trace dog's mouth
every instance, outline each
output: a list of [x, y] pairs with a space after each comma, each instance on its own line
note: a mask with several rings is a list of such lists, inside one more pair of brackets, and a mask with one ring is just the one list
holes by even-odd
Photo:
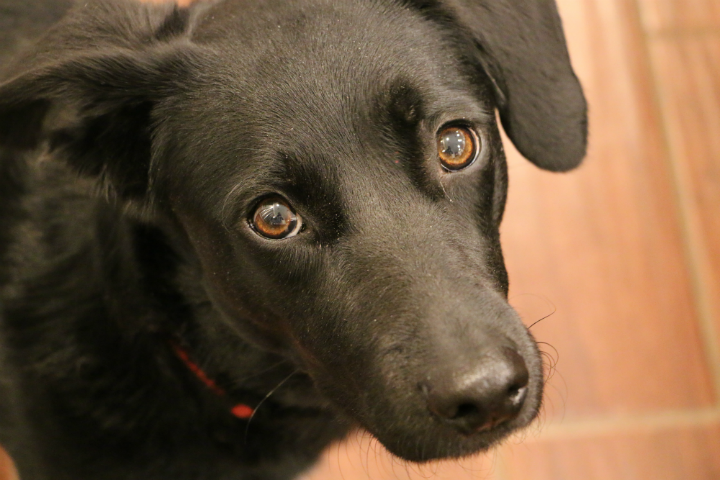
[[[389, 452], [398, 457], [411, 462], [420, 463], [442, 459], [454, 459], [468, 457], [486, 451], [490, 449], [512, 434], [528, 425], [535, 418], [536, 412], [529, 412], [527, 419], [504, 422], [482, 430], [470, 433], [457, 431], [451, 428], [445, 428], [441, 425], [423, 426], [406, 431], [383, 428], [379, 429], [366, 425], [360, 425], [363, 429], [369, 431]], [[389, 418], [389, 423], [397, 419]]]
[[317, 387], [349, 417], [374, 436], [394, 455], [412, 462], [424, 462], [437, 459], [466, 457], [488, 449], [514, 432], [529, 425], [536, 417], [541, 404], [542, 390], [542, 368], [535, 348], [528, 349], [521, 354], [515, 349], [506, 346], [485, 349], [480, 362], [447, 371], [436, 364], [424, 368], [422, 381], [413, 383], [407, 371], [413, 369], [393, 361], [385, 362], [381, 369], [368, 375], [359, 374], [349, 382], [345, 379], [316, 382]]
[[413, 415], [408, 413], [403, 417], [401, 413], [388, 415], [384, 418], [376, 417], [374, 422], [363, 422], [363, 426], [368, 430], [393, 454], [406, 460], [414, 462], [423, 462], [446, 458], [460, 458], [486, 451], [514, 432], [530, 424], [536, 417], [540, 402], [537, 389], [531, 393], [528, 389], [517, 394], [525, 398], [516, 414], [507, 415], [478, 411], [476, 407], [467, 405], [461, 406], [459, 415], [453, 418], [442, 416], [429, 410]]

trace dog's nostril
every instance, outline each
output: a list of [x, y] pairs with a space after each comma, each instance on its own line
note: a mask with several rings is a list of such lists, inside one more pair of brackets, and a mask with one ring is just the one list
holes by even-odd
[[513, 350], [503, 349], [501, 354], [494, 355], [480, 363], [477, 371], [464, 376], [442, 375], [442, 380], [421, 389], [426, 396], [429, 410], [435, 417], [464, 434], [468, 435], [496, 427], [517, 417], [527, 397], [529, 376], [525, 363], [521, 356]]
[[473, 415], [477, 415], [480, 413], [478, 408], [476, 405], [469, 403], [463, 403], [458, 407], [456, 412], [452, 419], [456, 419]]

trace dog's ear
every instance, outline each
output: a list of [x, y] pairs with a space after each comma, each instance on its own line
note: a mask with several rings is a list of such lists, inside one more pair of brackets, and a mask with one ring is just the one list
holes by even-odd
[[503, 125], [510, 138], [523, 155], [541, 168], [554, 171], [565, 171], [576, 167], [585, 156], [587, 140], [587, 108], [584, 94], [571, 66], [561, 22], [554, 0], [416, 0], [416, 5], [429, 17], [447, 24], [460, 33], [459, 37], [466, 37], [494, 85], [497, 103]]
[[175, 93], [187, 75], [192, 50], [182, 36], [187, 27], [189, 12], [170, 6], [149, 6], [111, 0], [81, 5], [51, 31], [26, 58], [13, 69], [19, 72], [0, 85], [0, 148], [24, 150], [47, 146], [55, 157], [63, 160], [80, 174], [94, 178], [107, 194], [120, 199], [139, 200], [147, 193], [152, 151], [153, 111], [157, 104]]

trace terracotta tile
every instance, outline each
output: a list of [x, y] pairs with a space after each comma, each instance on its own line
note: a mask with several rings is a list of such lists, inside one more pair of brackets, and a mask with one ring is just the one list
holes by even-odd
[[644, 27], [652, 32], [683, 29], [688, 30], [720, 28], [720, 3], [716, 0], [638, 0], [642, 12]]
[[504, 451], [501, 462], [507, 475], [508, 480], [717, 480], [720, 476], [720, 423], [708, 426], [647, 429], [642, 431], [604, 436], [576, 437], [526, 443], [510, 447]]
[[325, 454], [320, 464], [300, 480], [468, 480], [499, 480], [496, 469], [497, 457], [495, 452], [459, 461], [434, 462], [420, 466], [407, 463], [391, 456], [376, 440], [372, 439], [366, 434], [358, 434], [342, 444], [332, 446]]
[[700, 35], [673, 39], [657, 39], [651, 43], [651, 52], [656, 69], [663, 110], [675, 167], [680, 184], [696, 267], [699, 275], [701, 294], [706, 303], [706, 314], [714, 319], [717, 338], [716, 350], [720, 344], [720, 35]]
[[4, 450], [0, 446], [0, 480], [18, 480], [14, 467], [10, 459]]
[[558, 373], [548, 387], [547, 417], [571, 417], [623, 412], [641, 412], [709, 406], [714, 400], [691, 291], [674, 192], [667, 161], [662, 129], [653, 99], [653, 87], [636, 9], [630, 0], [560, 0], [572, 58], [590, 101], [590, 153], [582, 169], [565, 175], [543, 173], [510, 151], [510, 198], [503, 228], [503, 239], [511, 282], [511, 300], [531, 323], [551, 311], [550, 300], [558, 312], [531, 329], [539, 340], [551, 343], [560, 353]]

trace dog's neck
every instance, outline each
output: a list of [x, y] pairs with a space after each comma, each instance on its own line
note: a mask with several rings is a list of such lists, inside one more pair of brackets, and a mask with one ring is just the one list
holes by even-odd
[[[198, 380], [217, 396], [221, 398], [227, 398], [227, 392], [205, 373], [202, 368], [198, 365], [190, 358], [190, 353], [178, 343], [174, 341], [168, 342], [180, 361], [185, 364], [189, 371], [193, 373]], [[233, 403], [228, 411], [237, 418], [250, 421], [255, 414], [255, 408], [245, 403]]]
[[[23, 244], [12, 243], [8, 252], [32, 252], [23, 263], [8, 269], [14, 288], [3, 287], [3, 326], [14, 334], [4, 338], [3, 351], [24, 375], [23, 393], [33, 400], [26, 409], [2, 402], [11, 397], [0, 395], [0, 407], [19, 417], [27, 414], [27, 422], [53, 422], [55, 438], [63, 438], [61, 444], [46, 436], [38, 437], [38, 448], [69, 458], [87, 458], [104, 454], [119, 445], [132, 445], [131, 454], [151, 461], [169, 453], [184, 459], [188, 451], [207, 451], [207, 445], [223, 444], [218, 454], [239, 462], [275, 457], [287, 448], [306, 449], [316, 456], [330, 441], [342, 437], [346, 429], [333, 412], [321, 406], [320, 398], [307, 376], [295, 375], [263, 404], [251, 422], [239, 420], [229, 410], [239, 403], [256, 406], [296, 368], [284, 359], [253, 346], [232, 331], [205, 294], [196, 262], [177, 251], [162, 227], [138, 219], [98, 197], [73, 174], [49, 162], [24, 184], [23, 206], [17, 205], [18, 214], [6, 226], [24, 232]], [[194, 363], [227, 392], [227, 399], [219, 398], [190, 371], [167, 342], [175, 338], [181, 339]], [[293, 417], [292, 424], [278, 424], [277, 418]], [[288, 438], [282, 443], [270, 443], [269, 438]], [[215, 465], [219, 459], [209, 454], [208, 463]], [[117, 465], [127, 464], [126, 450]], [[310, 439], [302, 432], [317, 432], [316, 438]], [[271, 445], [259, 451], [254, 444]]]

